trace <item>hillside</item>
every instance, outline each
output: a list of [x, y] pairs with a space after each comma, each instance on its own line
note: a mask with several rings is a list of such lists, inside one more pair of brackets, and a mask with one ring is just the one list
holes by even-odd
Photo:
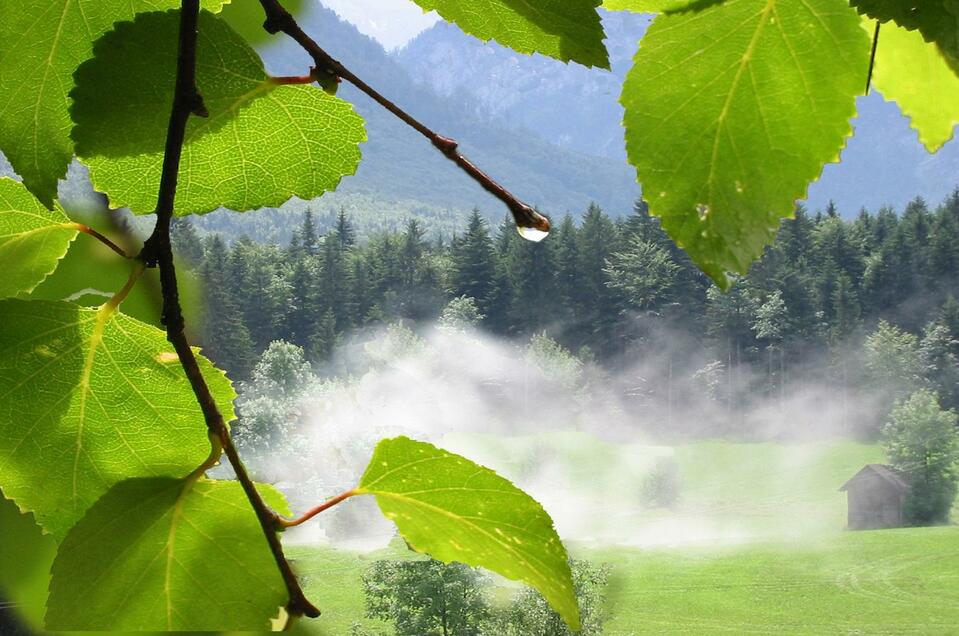
[[[618, 103], [622, 80], [630, 67], [636, 41], [641, 38], [649, 24], [648, 16], [625, 13], [607, 13], [604, 20], [614, 73], [559, 63], [541, 56], [526, 57], [495, 44], [485, 45], [463, 34], [458, 28], [439, 22], [409, 43], [395, 57], [417, 82], [445, 96], [470, 102], [473, 114], [532, 131], [548, 141], [576, 151], [624, 161], [622, 111]], [[918, 193], [929, 201], [940, 201], [951, 192], [959, 166], [959, 142], [952, 140], [937, 155], [928, 154], [896, 106], [875, 93], [858, 101], [860, 115], [854, 122], [856, 133], [842, 154], [842, 165], [827, 165], [821, 180], [810, 188], [808, 205], [812, 210], [823, 209], [831, 198], [847, 218], [854, 217], [863, 206], [873, 211], [886, 204], [901, 209]]]
[[[459, 141], [465, 154], [523, 199], [553, 216], [581, 212], [594, 200], [616, 217], [629, 213], [639, 192], [632, 169], [621, 161], [590, 156], [552, 144], [531, 131], [514, 129], [499, 121], [482, 117], [470, 107], [471, 98], [437, 94], [431, 89], [415, 82], [397, 59], [326, 8], [316, 4], [299, 17], [302, 27], [354, 72], [432, 128]], [[364, 159], [357, 174], [344, 180], [336, 194], [328, 195], [312, 205], [321, 215], [342, 206], [354, 211], [362, 229], [390, 228], [412, 215], [426, 220], [432, 231], [435, 221], [444, 235], [459, 228], [462, 218], [476, 205], [490, 218], [498, 221], [507, 211], [440, 154], [424, 139], [355, 89], [343, 83], [339, 95], [353, 103], [366, 121], [369, 140], [362, 148]], [[311, 64], [301, 49], [287, 41], [281, 40], [260, 50], [273, 74], [302, 74]], [[200, 222], [199, 227], [232, 233], [232, 221], [213, 216]], [[269, 228], [280, 241], [287, 235], [288, 214], [273, 215]], [[293, 201], [284, 210], [302, 211], [304, 203]], [[265, 238], [254, 230], [244, 227], [254, 237]]]

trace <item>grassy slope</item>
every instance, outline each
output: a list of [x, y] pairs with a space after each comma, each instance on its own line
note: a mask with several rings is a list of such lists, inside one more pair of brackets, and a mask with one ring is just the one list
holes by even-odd
[[[613, 636], [652, 633], [820, 634], [835, 633], [894, 634], [959, 634], [959, 527], [833, 534], [804, 543], [767, 543], [718, 548], [681, 548], [646, 550], [633, 548], [573, 549], [575, 557], [611, 564], [612, 574], [608, 596], [606, 634]], [[300, 571], [307, 575], [307, 592], [325, 610], [321, 620], [300, 625], [299, 633], [334, 635], [346, 634], [353, 620], [369, 627], [385, 627], [382, 623], [363, 618], [362, 571], [376, 558], [408, 558], [409, 553], [399, 549], [364, 555], [302, 545], [291, 550]]]
[[892, 634], [956, 634], [959, 627], [959, 529], [952, 527], [838, 534], [812, 543], [768, 544], [726, 549], [694, 549], [650, 551], [611, 549], [589, 553], [591, 558], [614, 563], [614, 576], [610, 591], [606, 634], [618, 636], [637, 633], [765, 633], [815, 634], [838, 633]]
[[[575, 557], [610, 563], [614, 571], [609, 592], [607, 634], [620, 636], [645, 633], [959, 633], [959, 527], [855, 533], [841, 532], [846, 502], [837, 487], [865, 463], [883, 460], [878, 447], [847, 442], [791, 445], [706, 442], [677, 447], [674, 452], [683, 476], [683, 501], [676, 513], [652, 511], [634, 513], [631, 524], [643, 517], [651, 527], [668, 517], [689, 520], [689, 525], [726, 522], [748, 528], [747, 536], [726, 537], [726, 544], [647, 548], [572, 546]], [[613, 488], [620, 472], [641, 474], [644, 466], [669, 449], [638, 445], [610, 445], [573, 432], [508, 440], [461, 435], [445, 439], [443, 445], [465, 451], [507, 474], [521, 475], [533, 457], [551, 457], [573, 483], [602, 490]], [[401, 544], [388, 550], [365, 555], [311, 546], [292, 546], [291, 552], [307, 579], [307, 590], [325, 611], [321, 621], [302, 626], [303, 634], [346, 634], [353, 620], [372, 627], [383, 624], [363, 618], [362, 572], [370, 562], [379, 558], [411, 558]]]

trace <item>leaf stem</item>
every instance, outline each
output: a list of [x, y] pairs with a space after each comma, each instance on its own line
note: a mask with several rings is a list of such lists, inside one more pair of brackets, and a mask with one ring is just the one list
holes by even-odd
[[311, 74], [301, 76], [270, 76], [267, 81], [273, 84], [282, 85], [288, 85], [309, 84], [315, 82], [316, 78]]
[[100, 311], [105, 311], [112, 312], [119, 308], [120, 304], [124, 301], [145, 271], [146, 268], [144, 264], [138, 262], [134, 267], [127, 281], [124, 286], [100, 307]]
[[92, 228], [83, 224], [77, 223], [69, 223], [70, 226], [79, 232], [84, 233], [98, 240], [120, 256], [128, 259], [133, 257], [129, 255], [120, 247], [104, 235]]
[[278, 0], [260, 0], [266, 16], [263, 28], [271, 34], [282, 32], [294, 40], [313, 58], [316, 68], [349, 82], [403, 122], [424, 136], [445, 156], [454, 163], [488, 192], [504, 203], [511, 212], [518, 226], [548, 232], [550, 228], [549, 220], [521, 200], [475, 165], [458, 150], [458, 142], [435, 132], [381, 94], [332, 57], [301, 29], [297, 22]]
[[308, 511], [299, 517], [291, 520], [276, 516], [276, 522], [283, 528], [288, 528], [298, 526], [302, 524], [326, 510], [360, 493], [355, 490], [350, 490], [330, 499]]
[[871, 82], [873, 74], [880, 36], [881, 23], [877, 19], [874, 33], [869, 64], [865, 89], [865, 95], [868, 95], [871, 87]]
[[239, 457], [223, 417], [200, 370], [196, 357], [185, 336], [170, 236], [179, 168], [187, 123], [192, 113], [201, 117], [207, 112], [196, 86], [196, 55], [198, 34], [199, 0], [182, 0], [175, 91], [168, 128], [156, 210], [157, 221], [153, 232], [146, 242], [138, 258], [149, 267], [159, 266], [163, 300], [161, 320], [167, 331], [167, 338], [173, 345], [203, 413], [210, 434], [222, 447], [257, 517], [286, 586], [290, 598], [286, 608], [291, 616], [319, 616], [319, 610], [308, 601], [284, 554], [275, 526], [275, 514], [262, 499]]

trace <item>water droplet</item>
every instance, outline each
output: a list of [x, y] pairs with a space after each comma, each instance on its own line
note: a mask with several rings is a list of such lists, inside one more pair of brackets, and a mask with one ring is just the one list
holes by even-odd
[[520, 236], [527, 240], [538, 243], [545, 239], [549, 235], [549, 231], [544, 231], [534, 228], [517, 226], [517, 229]]
[[710, 213], [710, 207], [705, 204], [696, 204], [696, 210], [698, 214], [701, 221], [705, 221]]
[[735, 186], [737, 193], [742, 194], [744, 190], [742, 183], [738, 180], [735, 181]]

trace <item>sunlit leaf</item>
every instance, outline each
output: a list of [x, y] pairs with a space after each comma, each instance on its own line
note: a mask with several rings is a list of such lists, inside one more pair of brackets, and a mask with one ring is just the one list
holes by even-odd
[[[152, 478], [119, 482], [96, 502], [64, 539], [53, 566], [46, 620], [48, 629], [59, 630], [268, 631], [269, 620], [287, 600], [285, 587], [255, 514], [238, 482], [199, 481]], [[267, 485], [258, 487], [270, 505], [281, 512], [287, 508], [281, 494]]]
[[[280, 85], [268, 79], [259, 58], [245, 41], [214, 15], [204, 12], [200, 16], [197, 80], [209, 117], [192, 117], [187, 129], [176, 198], [176, 215], [208, 212], [222, 206], [241, 211], [280, 204], [295, 196], [309, 200], [335, 188], [342, 177], [353, 173], [360, 159], [359, 144], [366, 139], [362, 121], [349, 104], [311, 85]], [[151, 213], [155, 207], [168, 120], [172, 102], [177, 51], [178, 12], [140, 14], [133, 22], [122, 23], [96, 43], [94, 58], [77, 69], [72, 112], [76, 125], [73, 134], [79, 156], [89, 167], [94, 186], [108, 195], [113, 207], [128, 207], [137, 213]]]
[[[20, 2], [4, 1], [0, 22], [0, 147], [27, 186], [46, 206], [51, 207], [57, 191], [57, 180], [63, 178], [73, 154], [73, 145], [69, 137], [71, 126], [68, 94], [73, 86], [72, 75], [76, 66], [92, 55], [92, 42], [110, 29], [115, 21], [132, 19], [136, 12], [174, 8], [180, 6], [180, 0], [27, 0]], [[203, 0], [202, 6], [215, 11], [224, 4], [223, 0]]]
[[893, 24], [886, 24], [882, 28], [873, 78], [873, 84], [888, 100], [897, 102], [903, 113], [909, 117], [913, 128], [917, 130], [919, 139], [930, 152], [935, 152], [953, 137], [955, 125], [959, 122], [959, 79], [949, 66], [940, 49], [934, 44], [926, 42], [918, 31], [909, 31]]
[[[34, 513], [41, 526], [61, 538], [86, 509], [117, 481], [136, 476], [186, 476], [210, 453], [206, 426], [187, 379], [163, 332], [112, 310], [108, 305], [97, 311], [62, 302], [8, 300], [0, 302], [0, 488], [23, 509]], [[227, 419], [232, 419], [233, 390], [227, 378], [201, 357], [202, 370]]]
[[540, 0], [533, 2], [526, 0], [483, 0], [468, 2], [460, 0], [413, 0], [426, 11], [434, 10], [446, 20], [455, 23], [466, 32], [484, 41], [494, 40], [521, 53], [539, 53], [565, 61], [575, 61], [587, 66], [609, 67], [608, 55], [603, 41], [604, 33], [596, 8], [601, 4], [601, 0]]
[[627, 152], [636, 169], [652, 214], [661, 217], [663, 227], [706, 273], [722, 286], [728, 286], [727, 272], [744, 273], [772, 240], [782, 218], [792, 215], [797, 200], [804, 198], [809, 183], [819, 176], [825, 163], [836, 160], [851, 130], [856, 95], [862, 93], [868, 65], [869, 42], [858, 15], [841, 0], [731, 0], [698, 12], [657, 16], [645, 37], [623, 88]]
[[499, 475], [462, 457], [405, 437], [380, 441], [356, 493], [374, 495], [383, 514], [395, 522], [404, 539], [415, 549], [443, 562], [456, 561], [489, 569], [511, 579], [523, 581], [539, 591], [572, 629], [579, 629], [579, 614], [566, 551], [555, 530], [551, 519], [538, 502]]
[[10, 297], [32, 290], [54, 270], [78, 232], [75, 226], [59, 207], [49, 210], [42, 204], [20, 183], [8, 178], [0, 178], [0, 273], [0, 298]]

